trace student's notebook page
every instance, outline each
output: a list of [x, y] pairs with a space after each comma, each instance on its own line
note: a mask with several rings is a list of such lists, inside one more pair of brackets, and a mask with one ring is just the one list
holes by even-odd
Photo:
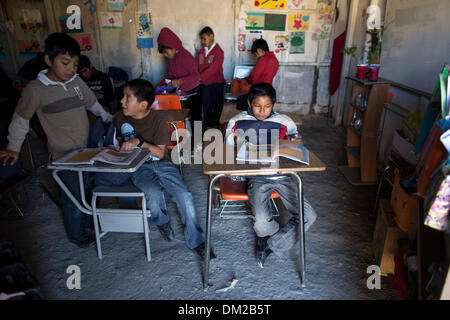
[[66, 165], [77, 165], [94, 164], [96, 161], [110, 164], [119, 165], [128, 165], [136, 158], [139, 153], [139, 149], [135, 149], [128, 151], [117, 151], [110, 149], [96, 148], [92, 149], [87, 148], [83, 149], [76, 150], [52, 162], [53, 164]]
[[295, 142], [287, 140], [280, 140], [278, 145], [254, 145], [248, 142], [244, 142], [241, 146], [237, 154], [236, 159], [242, 161], [255, 161], [265, 163], [269, 162], [271, 163], [276, 162], [276, 158], [281, 156], [296, 161], [309, 165], [309, 153], [302, 143]]

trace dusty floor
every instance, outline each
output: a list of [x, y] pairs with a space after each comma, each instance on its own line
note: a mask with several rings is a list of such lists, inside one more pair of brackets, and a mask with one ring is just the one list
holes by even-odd
[[[221, 220], [216, 213], [213, 219], [212, 242], [218, 258], [211, 262], [210, 281], [213, 285], [206, 293], [202, 287], [202, 264], [194, 253], [186, 247], [182, 230], [175, 206], [169, 202], [169, 208], [177, 240], [170, 243], [164, 241], [155, 227], [150, 228], [152, 262], [146, 262], [143, 234], [111, 233], [102, 238], [103, 260], [98, 259], [95, 247], [80, 249], [66, 239], [60, 211], [51, 199], [32, 183], [26, 185], [26, 194], [19, 203], [25, 214], [23, 219], [16, 218], [14, 212], [0, 215], [0, 241], [8, 239], [14, 242], [26, 265], [39, 282], [40, 295], [45, 299], [269, 299], [293, 300], [308, 299], [396, 299], [387, 279], [382, 276], [381, 289], [369, 290], [366, 285], [368, 266], [375, 264], [372, 254], [371, 247], [375, 218], [372, 209], [377, 187], [354, 187], [348, 183], [336, 166], [346, 164], [344, 148], [345, 137], [340, 130], [328, 124], [326, 118], [319, 116], [303, 117], [303, 124], [300, 128], [306, 145], [328, 166], [325, 172], [302, 174], [305, 194], [318, 213], [318, 219], [306, 235], [306, 287], [301, 289], [296, 268], [296, 255], [286, 258], [270, 255], [263, 270], [258, 267], [254, 255], [254, 235], [250, 220]], [[185, 169], [185, 181], [194, 196], [201, 225], [205, 225], [207, 189], [208, 176], [202, 175], [201, 165], [192, 165]], [[69, 290], [66, 285], [69, 274], [65, 272], [70, 265], [78, 265], [81, 271], [81, 289]], [[233, 278], [238, 280], [234, 288], [222, 293], [215, 292]]]

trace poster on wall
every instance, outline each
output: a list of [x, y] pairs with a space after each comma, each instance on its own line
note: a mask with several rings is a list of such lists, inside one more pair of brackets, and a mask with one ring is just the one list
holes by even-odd
[[256, 39], [260, 39], [263, 38], [262, 31], [249, 31], [245, 36], [245, 45], [246, 51], [251, 51], [251, 46], [252, 48], [253, 43]]
[[108, 10], [111, 11], [124, 11], [124, 0], [108, 0]]
[[316, 9], [317, 1], [318, 0], [289, 0], [287, 7], [289, 9], [303, 10], [307, 10]]
[[43, 34], [43, 27], [42, 18], [39, 10], [34, 8], [30, 8], [32, 9], [22, 9], [22, 15], [20, 18], [20, 25], [24, 33], [28, 35]]
[[274, 48], [275, 53], [286, 51], [289, 49], [289, 35], [287, 34], [277, 34], [275, 37], [275, 50]]
[[311, 15], [299, 14], [289, 14], [288, 25], [288, 30], [291, 31], [307, 31], [309, 30], [310, 16]]
[[17, 43], [18, 43], [19, 55], [22, 57], [33, 57], [37, 55], [41, 50], [39, 41], [37, 40], [18, 40]]
[[246, 27], [244, 27], [248, 30], [264, 30], [264, 22], [265, 20], [264, 13], [254, 13], [248, 12], [247, 15], [246, 23]]
[[270, 9], [286, 9], [286, 1], [288, 0], [254, 0], [254, 6], [255, 8]]
[[334, 0], [317, 0], [317, 8], [319, 11], [319, 13], [331, 13], [333, 10], [334, 4]]
[[82, 33], [83, 31], [83, 27], [82, 22], [80, 17], [80, 28], [73, 29], [69, 29], [67, 26], [67, 19], [71, 16], [59, 16], [58, 18], [62, 33]]
[[150, 12], [136, 12], [136, 24], [137, 42], [139, 47], [144, 48], [153, 48], [153, 28], [151, 14]]
[[238, 51], [243, 52], [246, 50], [246, 44], [245, 46], [246, 38], [246, 34], [239, 34], [238, 37]]
[[331, 25], [330, 25], [320, 24], [322, 25], [317, 25], [311, 30], [313, 31], [312, 36], [312, 40], [324, 40], [329, 39], [330, 34], [331, 30]]
[[290, 41], [289, 53], [292, 54], [304, 54], [305, 52], [305, 32], [303, 31], [298, 31], [294, 32], [290, 32]]
[[101, 24], [103, 29], [123, 29], [122, 14], [121, 12], [101, 12]]
[[81, 51], [92, 51], [93, 49], [93, 44], [91, 34], [87, 33], [83, 34], [70, 34], [71, 37], [75, 39], [78, 43], [80, 47]]
[[265, 14], [264, 21], [264, 30], [283, 31], [285, 31], [286, 21], [286, 15], [282, 14]]
[[320, 24], [332, 24], [332, 20], [333, 14], [332, 12], [329, 13], [317, 14], [317, 23]]

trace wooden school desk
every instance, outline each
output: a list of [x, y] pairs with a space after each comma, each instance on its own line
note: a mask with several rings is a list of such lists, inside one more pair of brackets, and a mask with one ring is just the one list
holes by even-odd
[[[303, 188], [302, 181], [297, 172], [305, 172], [324, 171], [326, 168], [325, 164], [313, 153], [309, 150], [309, 160], [310, 164], [306, 165], [296, 161], [281, 157], [279, 159], [278, 166], [270, 166], [270, 164], [254, 163], [246, 163], [240, 164], [235, 160], [236, 156], [236, 148], [223, 145], [223, 164], [209, 164], [205, 162], [205, 155], [203, 155], [203, 162], [202, 166], [203, 174], [210, 175], [209, 179], [208, 198], [207, 203], [208, 207], [206, 223], [206, 244], [204, 278], [204, 290], [207, 291], [209, 277], [210, 243], [211, 236], [212, 206], [213, 188], [216, 181], [222, 177], [229, 176], [245, 176], [268, 175], [292, 175], [298, 184], [299, 202], [298, 206], [299, 220], [299, 238], [300, 250], [299, 254], [300, 262], [300, 281], [302, 286], [304, 286], [305, 280], [305, 250], [304, 227], [303, 204]], [[205, 149], [210, 142], [205, 142], [203, 150]], [[224, 161], [228, 158], [228, 164]]]

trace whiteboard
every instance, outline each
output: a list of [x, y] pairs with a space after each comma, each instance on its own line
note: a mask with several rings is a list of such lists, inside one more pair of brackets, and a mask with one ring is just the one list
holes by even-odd
[[438, 79], [438, 75], [445, 63], [450, 62], [450, 0], [391, 0], [387, 2], [385, 23], [387, 27], [383, 35], [382, 44], [380, 76], [387, 79], [431, 94]]

